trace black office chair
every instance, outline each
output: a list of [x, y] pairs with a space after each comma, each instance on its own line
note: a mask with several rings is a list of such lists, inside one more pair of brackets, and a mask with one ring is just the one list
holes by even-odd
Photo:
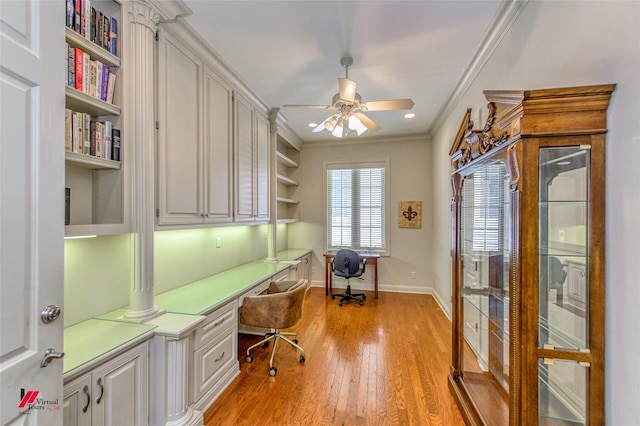
[[556, 289], [556, 304], [562, 306], [564, 297], [564, 290], [563, 286], [567, 277], [567, 273], [564, 269], [562, 262], [556, 257], [551, 256], [548, 260], [548, 267], [549, 273], [548, 277], [549, 281], [548, 288], [549, 290]]
[[[365, 272], [366, 258], [361, 260], [358, 253], [349, 249], [342, 249], [337, 251], [336, 256], [332, 259], [331, 266], [333, 274], [347, 279], [347, 285], [346, 292], [342, 294], [332, 294], [332, 300], [337, 296], [341, 297], [339, 304], [341, 307], [345, 300], [353, 300], [358, 301], [360, 305], [363, 305], [363, 301], [367, 296], [363, 293], [352, 294], [349, 282], [349, 278], [360, 277]], [[359, 267], [361, 263], [363, 267]]]

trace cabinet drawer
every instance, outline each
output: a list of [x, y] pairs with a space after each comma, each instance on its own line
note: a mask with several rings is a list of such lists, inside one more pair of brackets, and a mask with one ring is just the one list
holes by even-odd
[[204, 393], [208, 390], [226, 373], [228, 369], [233, 367], [237, 358], [237, 341], [235, 328], [227, 328], [224, 334], [213, 340], [194, 352], [193, 367], [193, 380], [194, 390], [193, 401], [198, 401]]
[[198, 349], [215, 338], [222, 333], [225, 329], [231, 325], [236, 324], [237, 320], [237, 310], [235, 302], [231, 302], [207, 315], [207, 319], [196, 329], [195, 336], [194, 349]]
[[268, 289], [269, 285], [269, 283], [273, 280], [269, 279], [260, 283], [254, 287], [253, 287], [238, 298], [238, 306], [242, 306], [244, 297], [253, 296], [257, 295]]

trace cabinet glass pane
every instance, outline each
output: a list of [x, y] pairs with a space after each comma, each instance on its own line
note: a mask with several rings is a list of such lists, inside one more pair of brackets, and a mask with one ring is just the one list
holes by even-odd
[[540, 170], [539, 199], [539, 345], [552, 345], [556, 348], [579, 349], [588, 347], [588, 295], [589, 291], [587, 246], [589, 202], [588, 181], [589, 150], [574, 146], [541, 148], [539, 155]]
[[[461, 215], [462, 295], [465, 346], [463, 352], [463, 376], [466, 387], [478, 403], [478, 407], [483, 416], [498, 424], [508, 424], [509, 361], [510, 349], [509, 323], [510, 317], [509, 269], [510, 205], [507, 170], [503, 162], [496, 162], [465, 178], [462, 189]], [[505, 404], [495, 404], [502, 399]]]
[[573, 361], [554, 360], [553, 364], [548, 365], [540, 358], [538, 365], [538, 399], [539, 425], [585, 425], [587, 416], [588, 386], [588, 369]]

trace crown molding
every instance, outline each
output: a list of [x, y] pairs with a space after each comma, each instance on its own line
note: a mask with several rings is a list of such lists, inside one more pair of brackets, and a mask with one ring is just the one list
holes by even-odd
[[528, 0], [504, 0], [501, 4], [484, 34], [476, 51], [466, 68], [463, 74], [445, 103], [436, 116], [428, 130], [428, 135], [434, 135], [460, 101], [477, 77], [495, 50], [509, 31], [516, 20], [528, 3]]

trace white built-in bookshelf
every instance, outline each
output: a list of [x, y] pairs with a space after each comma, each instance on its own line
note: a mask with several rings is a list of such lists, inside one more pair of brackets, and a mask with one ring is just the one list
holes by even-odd
[[[104, 235], [127, 232], [126, 205], [126, 156], [123, 113], [121, 106], [122, 35], [123, 21], [122, 4], [117, 0], [67, 0], [67, 16], [65, 32], [65, 63], [67, 71], [65, 94], [66, 107], [65, 118], [65, 236]], [[116, 147], [119, 133], [120, 148]]]
[[290, 143], [282, 136], [278, 135], [276, 156], [277, 160], [276, 180], [277, 186], [277, 219], [278, 223], [290, 223], [299, 221], [299, 206], [298, 189], [300, 176], [299, 163], [299, 149], [294, 145]]

